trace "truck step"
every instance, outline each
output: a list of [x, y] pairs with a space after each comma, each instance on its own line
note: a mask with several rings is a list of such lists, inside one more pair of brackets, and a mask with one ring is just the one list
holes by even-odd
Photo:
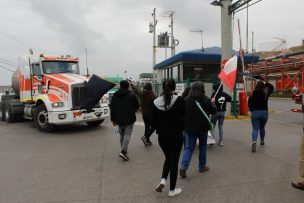
[[24, 115], [23, 118], [29, 120], [33, 120], [33, 117], [28, 116]]

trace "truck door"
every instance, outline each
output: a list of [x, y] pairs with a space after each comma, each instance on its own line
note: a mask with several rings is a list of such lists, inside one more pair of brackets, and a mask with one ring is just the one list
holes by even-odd
[[42, 72], [41, 67], [39, 63], [33, 63], [31, 69], [32, 67], [32, 94], [33, 100], [36, 100], [39, 94], [41, 94], [43, 83]]

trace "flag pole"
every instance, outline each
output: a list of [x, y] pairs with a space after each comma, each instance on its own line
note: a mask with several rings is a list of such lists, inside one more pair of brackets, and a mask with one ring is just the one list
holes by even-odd
[[[242, 48], [241, 32], [240, 27], [240, 21], [238, 18], [238, 25], [239, 37], [240, 49], [240, 53], [239, 53], [241, 58], [242, 66], [243, 73], [245, 71], [244, 56], [244, 50]], [[243, 77], [243, 83], [244, 87], [244, 91], [247, 95], [247, 89], [244, 74]]]
[[217, 90], [214, 96], [212, 97], [215, 98], [216, 97], [220, 89], [223, 84], [221, 80], [221, 82], [220, 85]]

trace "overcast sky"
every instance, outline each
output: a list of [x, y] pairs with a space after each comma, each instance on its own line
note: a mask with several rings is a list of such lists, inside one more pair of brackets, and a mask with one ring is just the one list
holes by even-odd
[[[29, 48], [33, 49], [35, 53], [40, 53], [56, 55], [69, 54], [80, 57], [82, 72], [85, 73], [85, 47], [88, 51], [88, 64], [90, 72], [105, 76], [124, 76], [125, 69], [127, 75], [137, 79], [141, 72], [152, 72], [152, 34], [148, 33], [149, 29], [149, 24], [152, 20], [151, 12], [156, 8], [157, 26], [157, 33], [169, 31], [170, 19], [164, 15], [164, 11], [175, 11], [174, 18], [174, 36], [181, 43], [176, 48], [176, 53], [187, 50], [197, 49], [201, 47], [201, 38], [199, 33], [190, 32], [190, 30], [203, 30], [204, 47], [220, 46], [220, 8], [209, 5], [213, 0], [85, 0], [0, 0], [0, 65], [14, 70], [17, 68], [1, 63], [4, 59], [17, 65], [17, 57], [28, 53]], [[304, 0], [263, 0], [249, 8], [249, 30], [251, 42], [251, 31], [255, 33], [254, 48], [259, 49], [259, 45], [274, 37], [286, 39], [288, 47], [299, 45], [304, 37], [304, 26], [302, 12], [304, 5]], [[245, 45], [246, 25], [246, 9], [235, 14], [234, 45], [234, 49], [238, 49], [237, 19], [240, 19], [243, 42]], [[0, 68], [0, 85], [10, 84], [11, 72]], [[157, 64], [165, 59], [165, 49], [157, 49]], [[170, 56], [169, 48], [166, 55]], [[248, 47], [251, 51], [251, 43]]]

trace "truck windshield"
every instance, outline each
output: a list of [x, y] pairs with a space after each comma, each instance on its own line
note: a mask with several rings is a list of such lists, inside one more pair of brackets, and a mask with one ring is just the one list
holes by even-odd
[[49, 74], [66, 73], [73, 73], [78, 74], [80, 73], [79, 68], [79, 66], [77, 62], [59, 61], [45, 61], [41, 63], [43, 64], [42, 65], [43, 71], [45, 74]]

